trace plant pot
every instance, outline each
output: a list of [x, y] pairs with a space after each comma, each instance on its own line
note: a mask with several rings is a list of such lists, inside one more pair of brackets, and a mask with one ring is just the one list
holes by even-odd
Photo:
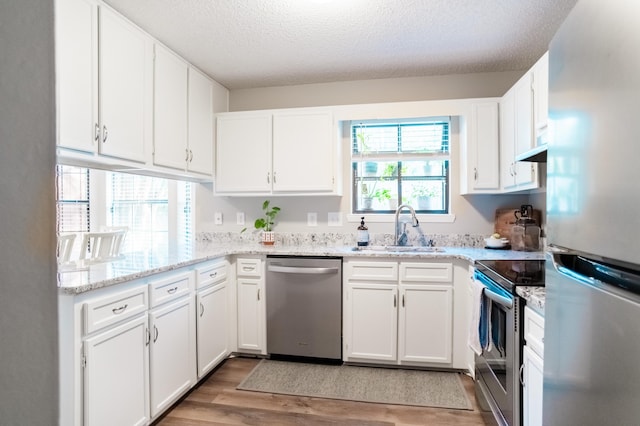
[[264, 231], [262, 234], [262, 244], [265, 245], [274, 245], [275, 241], [275, 233], [272, 231], [266, 232], [268, 231]]
[[366, 162], [364, 168], [364, 175], [367, 176], [375, 176], [377, 175], [378, 167], [378, 163], [374, 162]]
[[370, 210], [372, 209], [373, 199], [372, 197], [362, 197], [362, 209], [365, 210]]
[[440, 200], [438, 198], [434, 197], [419, 196], [417, 198], [418, 210], [441, 210]]

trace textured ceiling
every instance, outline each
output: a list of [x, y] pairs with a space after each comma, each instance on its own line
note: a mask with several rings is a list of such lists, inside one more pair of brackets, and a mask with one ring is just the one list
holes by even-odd
[[110, 5], [229, 89], [385, 78], [518, 70], [528, 69], [546, 49], [553, 35], [577, 0], [133, 0], [105, 0]]

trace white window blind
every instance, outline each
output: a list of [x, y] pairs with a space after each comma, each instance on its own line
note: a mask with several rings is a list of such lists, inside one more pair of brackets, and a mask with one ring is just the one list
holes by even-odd
[[89, 169], [85, 168], [75, 167], [63, 165], [57, 165], [56, 170], [56, 197], [57, 229], [58, 233], [83, 232], [90, 231], [89, 173]]

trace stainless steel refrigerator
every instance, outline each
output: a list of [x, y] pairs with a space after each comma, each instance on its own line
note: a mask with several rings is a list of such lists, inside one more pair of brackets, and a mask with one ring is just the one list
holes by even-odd
[[597, 425], [640, 425], [640, 0], [579, 0], [551, 42], [549, 73], [549, 144], [547, 156], [547, 236], [550, 250], [546, 264], [546, 286], [543, 421], [544, 426]]

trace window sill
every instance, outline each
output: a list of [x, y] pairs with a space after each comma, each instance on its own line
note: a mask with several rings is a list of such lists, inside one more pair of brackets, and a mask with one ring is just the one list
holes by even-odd
[[[375, 223], [395, 223], [395, 214], [371, 214], [364, 213], [360, 214], [347, 214], [347, 222], [352, 223], [359, 223], [364, 215], [366, 222]], [[455, 222], [455, 214], [416, 214], [417, 217], [420, 223], [451, 223]], [[408, 210], [403, 210], [400, 216], [401, 217], [408, 214]]]

